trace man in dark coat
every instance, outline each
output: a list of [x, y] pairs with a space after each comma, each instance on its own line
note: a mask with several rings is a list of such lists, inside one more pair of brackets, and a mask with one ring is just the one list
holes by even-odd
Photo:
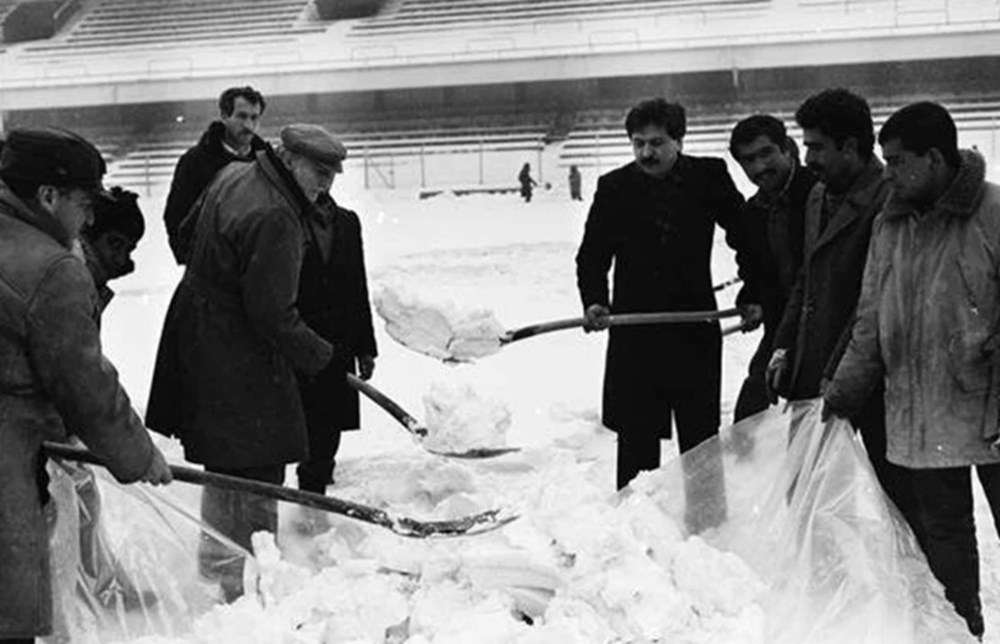
[[[825, 385], [832, 378], [849, 340], [857, 306], [874, 221], [889, 197], [890, 185], [882, 178], [883, 166], [874, 155], [874, 130], [867, 101], [844, 89], [830, 89], [810, 97], [797, 109], [796, 120], [803, 129], [807, 165], [821, 179], [810, 193], [806, 208], [805, 259], [774, 341], [774, 349], [765, 375], [770, 390], [791, 400], [811, 399], [820, 396]], [[879, 388], [851, 419], [862, 435], [870, 460], [883, 488], [909, 522], [919, 540], [924, 540], [910, 479], [904, 469], [887, 461], [883, 391]]]
[[48, 531], [42, 507], [48, 500], [42, 440], [65, 439], [66, 431], [78, 435], [105, 463], [120, 482], [144, 481], [156, 484], [169, 482], [172, 475], [160, 451], [154, 446], [119, 381], [115, 370], [102, 353], [97, 321], [98, 305], [93, 282], [75, 244], [82, 226], [90, 219], [91, 202], [106, 168], [97, 149], [74, 133], [55, 128], [24, 129], [10, 131], [0, 158], [0, 281], [4, 286], [0, 291], [0, 412], [0, 642], [25, 644], [52, 631], [52, 600], [50, 585]]
[[518, 175], [518, 179], [520, 186], [520, 194], [526, 203], [531, 201], [533, 191], [533, 187], [537, 185], [536, 181], [530, 176], [530, 163], [525, 163], [520, 171]]
[[760, 264], [756, 293], [762, 306], [764, 333], [757, 350], [752, 358], [735, 407], [733, 420], [737, 421], [766, 409], [769, 403], [765, 385], [765, 374], [775, 335], [791, 291], [795, 284], [803, 258], [804, 218], [807, 197], [817, 179], [810, 171], [800, 166], [797, 147], [780, 120], [770, 115], [754, 115], [740, 121], [732, 131], [729, 150], [758, 191], [746, 204], [742, 215]]
[[[308, 244], [303, 263], [299, 287], [298, 306], [304, 321], [321, 336], [343, 349], [324, 370], [314, 377], [299, 376], [299, 384], [309, 437], [309, 458], [298, 465], [297, 472], [300, 489], [322, 494], [331, 480], [342, 431], [356, 429], [360, 426], [358, 393], [345, 382], [344, 373], [358, 373], [366, 381], [373, 374], [377, 352], [365, 270], [360, 218], [353, 211], [340, 207], [326, 192], [319, 196], [313, 216], [308, 218], [307, 231]], [[340, 146], [339, 150], [346, 158], [346, 149]], [[334, 172], [343, 171], [338, 162]]]
[[[738, 217], [744, 201], [721, 159], [692, 157], [680, 153], [687, 122], [683, 108], [659, 98], [640, 103], [629, 112], [624, 125], [634, 148], [635, 161], [600, 177], [577, 256], [577, 279], [588, 330], [606, 329], [609, 313], [716, 310], [710, 266], [716, 223], [726, 229], [728, 244], [736, 249], [742, 275], [750, 283], [748, 245]], [[717, 434], [720, 422], [721, 335], [717, 322], [611, 328], [606, 357], [603, 404], [603, 423], [618, 434], [617, 486], [623, 488], [642, 470], [656, 469], [660, 462], [660, 437], [670, 435], [671, 421], [676, 422], [680, 450], [684, 452]], [[608, 289], [608, 273], [614, 263], [613, 302]], [[748, 289], [739, 297], [740, 302], [753, 300]]]
[[[319, 125], [290, 125], [281, 130], [281, 147], [257, 151], [254, 163], [231, 164], [221, 171], [199, 202], [190, 260], [168, 310], [160, 342], [147, 411], [148, 424], [153, 430], [180, 437], [188, 461], [203, 464], [208, 471], [271, 483], [283, 483], [286, 465], [308, 457], [307, 432], [295, 374], [318, 375], [343, 353], [303, 322], [296, 304], [306, 236], [305, 221], [319, 195], [328, 191], [339, 156], [334, 138]], [[277, 529], [277, 503], [208, 488], [202, 496], [202, 519], [236, 543], [249, 549], [252, 532]], [[242, 595], [242, 561], [227, 561], [225, 549], [212, 539], [203, 539], [200, 561], [202, 575], [219, 581], [227, 599]]]
[[250, 86], [227, 88], [219, 97], [220, 118], [210, 124], [196, 145], [183, 154], [177, 164], [163, 215], [170, 245], [178, 264], [186, 263], [190, 251], [189, 242], [179, 231], [181, 224], [200, 195], [219, 171], [233, 161], [249, 162], [253, 160], [253, 154], [263, 148], [264, 142], [255, 134], [266, 106], [264, 97]]

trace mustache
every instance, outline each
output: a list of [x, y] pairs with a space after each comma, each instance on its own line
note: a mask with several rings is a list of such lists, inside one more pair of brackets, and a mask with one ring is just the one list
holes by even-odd
[[642, 165], [654, 165], [658, 163], [659, 159], [655, 157], [647, 157], [640, 159], [639, 163]]

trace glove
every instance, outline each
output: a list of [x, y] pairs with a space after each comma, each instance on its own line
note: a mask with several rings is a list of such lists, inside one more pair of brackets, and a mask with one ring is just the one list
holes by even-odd
[[763, 321], [763, 308], [758, 304], [744, 304], [739, 307], [741, 318], [741, 323], [740, 328], [744, 333], [752, 331], [760, 327]]
[[601, 331], [607, 329], [609, 325], [608, 317], [610, 316], [610, 311], [608, 307], [600, 304], [592, 304], [586, 308], [584, 315], [585, 321], [583, 327], [585, 332]]
[[375, 357], [370, 355], [363, 355], [358, 357], [357, 362], [358, 362], [359, 376], [362, 380], [367, 381], [372, 377], [375, 367]]
[[782, 383], [785, 379], [787, 367], [787, 349], [776, 349], [772, 354], [767, 366], [765, 374], [765, 389], [768, 400], [771, 404], [777, 403], [778, 397], [778, 391], [781, 387]]

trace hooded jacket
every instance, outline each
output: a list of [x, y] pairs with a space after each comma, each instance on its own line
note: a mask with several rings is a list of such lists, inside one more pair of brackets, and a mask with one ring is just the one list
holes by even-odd
[[875, 223], [857, 318], [848, 347], [824, 398], [837, 413], [852, 413], [881, 381], [885, 383], [887, 458], [893, 463], [912, 468], [941, 468], [1000, 462], [1000, 456], [990, 451], [990, 443], [997, 438], [1000, 368], [1000, 186], [985, 181], [985, 161], [972, 151], [963, 151], [961, 168], [945, 193], [923, 214], [894, 196]]

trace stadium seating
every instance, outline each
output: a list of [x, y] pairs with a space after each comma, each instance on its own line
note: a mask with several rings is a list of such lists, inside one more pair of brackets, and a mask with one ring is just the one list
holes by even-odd
[[30, 47], [28, 51], [42, 52], [65, 51], [79, 52], [115, 50], [125, 47], [142, 47], [202, 44], [210, 45], [233, 40], [256, 42], [264, 42], [293, 37], [302, 33], [321, 31], [323, 27], [303, 18], [308, 5], [308, 0], [213, 0], [210, 4], [199, 0], [98, 0], [68, 32], [43, 44]]
[[596, 3], [585, 0], [404, 0], [394, 9], [356, 24], [349, 35], [391, 34], [412, 33], [416, 31], [460, 28], [464, 25], [487, 24], [491, 26], [541, 20], [612, 17], [650, 17], [659, 13], [686, 11], [704, 12], [709, 11], [743, 9], [768, 6], [770, 0], [612, 0]]

